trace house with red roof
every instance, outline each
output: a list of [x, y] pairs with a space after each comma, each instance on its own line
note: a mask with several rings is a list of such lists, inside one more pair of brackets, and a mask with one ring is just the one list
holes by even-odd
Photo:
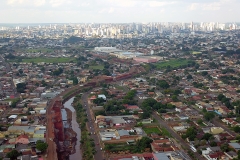
[[214, 152], [216, 153], [211, 153], [207, 155], [204, 155], [204, 157], [208, 160], [216, 160], [220, 159], [223, 155], [226, 155], [222, 152]]
[[222, 122], [226, 123], [227, 125], [231, 125], [232, 127], [236, 126], [240, 126], [240, 123], [236, 122], [234, 119], [230, 118], [225, 118], [221, 120], [223, 121]]
[[25, 144], [29, 144], [29, 137], [26, 135], [21, 135], [16, 138], [16, 143], [15, 141], [16, 145], [18, 143]]
[[138, 111], [138, 113], [143, 113], [142, 109], [140, 108], [136, 105], [131, 105], [126, 104], [122, 105], [128, 110], [129, 110], [131, 114], [131, 111], [133, 114], [134, 111]]

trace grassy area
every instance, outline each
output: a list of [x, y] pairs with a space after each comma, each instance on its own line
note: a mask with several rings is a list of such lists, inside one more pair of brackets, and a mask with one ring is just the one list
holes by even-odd
[[197, 124], [200, 126], [205, 127], [207, 125], [202, 124], [204, 123], [202, 122]]
[[94, 66], [89, 66], [90, 69], [96, 69], [103, 70], [104, 68], [104, 66], [102, 65], [98, 65]]
[[182, 66], [187, 65], [193, 62], [193, 61], [185, 59], [173, 59], [168, 61], [157, 63], [155, 64], [158, 70], [159, 69], [166, 68], [168, 66], [173, 67], [171, 68], [176, 68]]
[[172, 135], [166, 130], [168, 129], [162, 128], [161, 127], [161, 131], [163, 135], [168, 137], [172, 137]]
[[203, 52], [193, 51], [192, 54], [201, 54]]
[[126, 92], [129, 90], [127, 88], [123, 86], [116, 85], [113, 87], [116, 87], [116, 89], [125, 91]]
[[105, 150], [107, 150], [111, 152], [115, 152], [126, 151], [131, 151], [132, 150], [137, 146], [133, 145], [128, 145], [125, 143], [119, 143], [117, 144], [105, 144]]
[[149, 128], [143, 128], [143, 130], [144, 130], [146, 134], [156, 133], [157, 134], [161, 134], [161, 131], [156, 127], [153, 127]]
[[7, 102], [14, 101], [19, 101], [21, 99], [17, 98], [12, 98], [14, 99], [9, 98], [4, 100], [5, 101], [9, 101]]
[[33, 63], [31, 62], [38, 63], [42, 62], [49, 63], [63, 63], [76, 62], [76, 59], [71, 57], [67, 57], [55, 58], [45, 58], [39, 57], [37, 58], [30, 58], [22, 59], [22, 62], [29, 63]]

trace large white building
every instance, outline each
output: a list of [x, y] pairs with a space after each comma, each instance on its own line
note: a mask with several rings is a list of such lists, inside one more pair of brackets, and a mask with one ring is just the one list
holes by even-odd
[[121, 52], [121, 50], [120, 50], [115, 47], [95, 47], [94, 51], [95, 50], [97, 52], [110, 53], [117, 52]]

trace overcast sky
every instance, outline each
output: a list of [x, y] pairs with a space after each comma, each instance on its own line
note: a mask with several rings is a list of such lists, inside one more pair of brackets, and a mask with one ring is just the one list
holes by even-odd
[[83, 22], [98, 23], [98, 22], [105, 23], [140, 22], [216, 22], [240, 22], [240, 0], [0, 0], [0, 23], [79, 23]]

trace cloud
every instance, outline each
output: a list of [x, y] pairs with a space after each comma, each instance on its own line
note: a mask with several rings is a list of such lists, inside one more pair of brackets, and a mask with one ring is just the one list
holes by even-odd
[[109, 5], [120, 7], [134, 7], [137, 3], [137, 1], [131, 0], [106, 0], [108, 1], [104, 0], [107, 2], [105, 3], [109, 3]]
[[150, 7], [160, 7], [168, 5], [178, 3], [175, 1], [171, 1], [173, 2], [169, 1], [171, 2], [167, 1], [150, 1], [149, 4]]
[[97, 22], [143, 22], [174, 21], [188, 22], [193, 20], [196, 21], [240, 21], [240, 17], [238, 16], [240, 13], [240, 0], [86, 0], [15, 0], [1, 0], [3, 1], [0, 6], [0, 14], [5, 15], [0, 18], [0, 22], [4, 23], [8, 22], [13, 23], [17, 22], [21, 23], [34, 22]]
[[196, 10], [199, 4], [197, 3], [193, 3], [187, 8], [190, 10]]
[[221, 10], [219, 9], [223, 6], [222, 5], [221, 3], [213, 2], [214, 3], [204, 4], [202, 7], [202, 9], [205, 10], [213, 10], [211, 11], [217, 10]]
[[114, 12], [114, 8], [110, 8], [108, 12], [109, 13], [113, 13]]
[[52, 7], [56, 7], [60, 6], [64, 4], [70, 4], [71, 2], [71, 0], [50, 0], [49, 3], [50, 3]]
[[80, 4], [80, 6], [85, 7], [89, 6], [90, 4], [91, 3], [84, 2]]
[[207, 2], [203, 2], [193, 3], [188, 6], [188, 10], [194, 11], [195, 10], [203, 10], [214, 11], [219, 10], [224, 7], [226, 7], [226, 5], [232, 4], [236, 1], [234, 0], [220, 0], [216, 1], [212, 1], [214, 2], [209, 1]]
[[46, 2], [46, 0], [8, 0], [7, 3], [7, 5], [14, 6], [34, 6], [36, 7], [44, 5]]

